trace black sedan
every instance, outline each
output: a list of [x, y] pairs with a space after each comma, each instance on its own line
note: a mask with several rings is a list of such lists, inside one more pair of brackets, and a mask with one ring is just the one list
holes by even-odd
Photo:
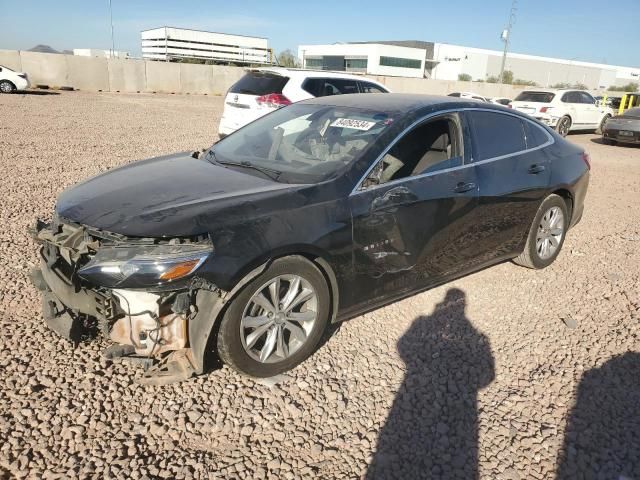
[[507, 108], [450, 97], [390, 94], [333, 96], [299, 102], [261, 118], [200, 153], [183, 153], [141, 161], [94, 177], [60, 194], [52, 222], [38, 221], [33, 234], [41, 244], [41, 262], [31, 275], [44, 296], [44, 315], [51, 329], [76, 341], [100, 331], [114, 342], [104, 355], [155, 360], [141, 381], [162, 383], [205, 372], [212, 354], [246, 375], [265, 377], [291, 369], [313, 353], [329, 325], [508, 259], [535, 270], [549, 266], [560, 253], [567, 231], [581, 219], [589, 177], [588, 154], [531, 118]]
[[627, 110], [621, 115], [617, 115], [609, 119], [602, 128], [602, 136], [604, 144], [614, 144], [618, 143], [631, 144], [640, 144], [640, 107], [635, 107]]

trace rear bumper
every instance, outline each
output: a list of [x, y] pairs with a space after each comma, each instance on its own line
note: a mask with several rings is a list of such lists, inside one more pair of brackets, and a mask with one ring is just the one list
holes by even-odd
[[24, 79], [21, 77], [19, 77], [15, 79], [14, 83], [16, 87], [17, 90], [25, 90], [29, 88], [30, 87], [30, 83], [28, 79]]
[[570, 228], [571, 228], [578, 224], [582, 218], [584, 211], [584, 203], [588, 188], [590, 177], [590, 172], [588, 171], [575, 183], [573, 190], [573, 211], [571, 217]]

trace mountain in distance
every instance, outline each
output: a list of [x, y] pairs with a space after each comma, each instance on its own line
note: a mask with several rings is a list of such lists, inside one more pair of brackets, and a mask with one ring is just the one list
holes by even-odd
[[59, 54], [62, 53], [49, 46], [48, 45], [38, 44], [27, 51], [34, 52]]

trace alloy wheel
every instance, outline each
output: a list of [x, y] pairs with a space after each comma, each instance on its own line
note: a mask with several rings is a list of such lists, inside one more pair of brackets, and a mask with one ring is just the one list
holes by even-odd
[[540, 259], [545, 260], [549, 259], [555, 254], [559, 247], [563, 237], [565, 224], [563, 212], [559, 207], [555, 206], [547, 210], [541, 219], [536, 236], [536, 252]]
[[5, 82], [0, 82], [0, 91], [2, 91], [4, 93], [11, 93], [13, 89], [11, 84], [9, 82], [3, 81]]
[[245, 351], [251, 358], [262, 363], [273, 363], [282, 361], [290, 357], [304, 345], [309, 337], [318, 318], [318, 299], [317, 294], [309, 282], [299, 275], [280, 275], [270, 280], [255, 292], [245, 307], [240, 324], [241, 341]]
[[560, 120], [560, 123], [558, 129], [558, 133], [562, 136], [564, 137], [568, 135], [570, 127], [570, 122], [569, 118], [565, 117]]

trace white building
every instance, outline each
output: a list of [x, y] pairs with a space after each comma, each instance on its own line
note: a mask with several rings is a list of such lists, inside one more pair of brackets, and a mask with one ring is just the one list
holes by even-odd
[[[443, 80], [457, 80], [461, 74], [469, 75], [473, 81], [486, 81], [489, 77], [499, 77], [502, 59], [502, 51], [482, 49], [440, 43], [416, 41], [383, 41], [379, 42], [347, 43], [324, 45], [300, 45], [298, 52], [301, 63], [307, 68], [316, 68], [343, 71], [356, 71], [373, 75], [421, 77]], [[583, 84], [590, 89], [607, 88], [614, 85], [618, 86], [640, 81], [640, 68], [626, 67], [513, 53], [508, 53], [505, 69], [513, 72], [514, 78], [531, 81], [542, 87], [549, 87], [560, 84]], [[420, 67], [416, 61], [421, 60]]]
[[209, 60], [221, 63], [250, 64], [271, 64], [273, 59], [272, 51], [268, 46], [268, 40], [263, 38], [167, 27], [161, 27], [141, 32], [142, 54], [143, 58], [168, 61], [186, 58]]
[[80, 56], [98, 57], [109, 58], [127, 58], [130, 56], [129, 52], [121, 51], [97, 49], [73, 49], [73, 55]]
[[412, 77], [422, 78], [425, 67], [425, 51], [420, 49], [376, 43], [339, 43], [328, 45], [301, 45], [298, 49], [299, 60], [303, 68], [367, 73], [373, 75]]

